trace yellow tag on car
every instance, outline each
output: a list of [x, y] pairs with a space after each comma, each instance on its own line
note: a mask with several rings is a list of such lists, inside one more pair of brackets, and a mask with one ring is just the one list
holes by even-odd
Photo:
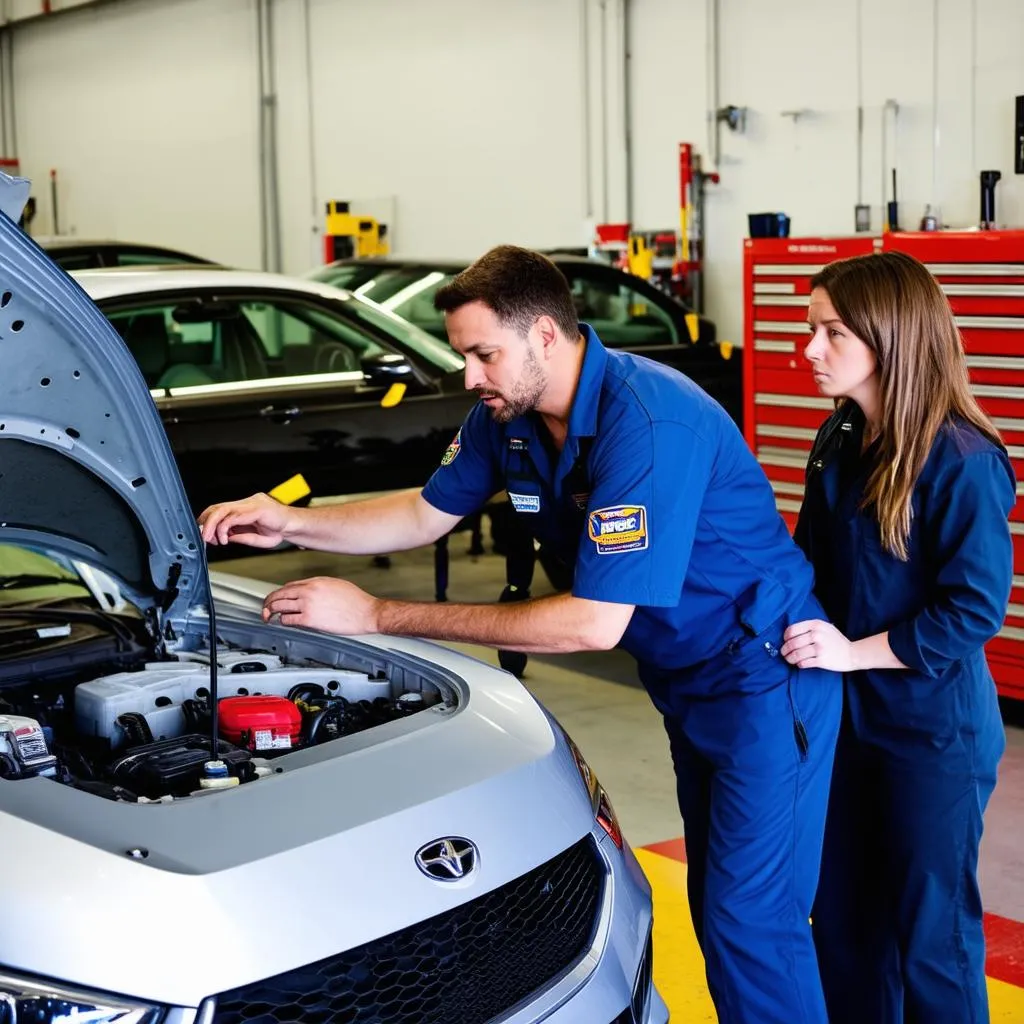
[[269, 492], [270, 496], [276, 500], [285, 504], [290, 504], [310, 494], [311, 490], [301, 473], [296, 475], [278, 485]]
[[397, 382], [392, 384], [381, 400], [381, 407], [386, 408], [391, 408], [397, 406], [402, 400], [407, 389], [406, 383]]
[[685, 320], [689, 335], [692, 342], [696, 343], [699, 338], [699, 319], [697, 314], [689, 313], [685, 315]]

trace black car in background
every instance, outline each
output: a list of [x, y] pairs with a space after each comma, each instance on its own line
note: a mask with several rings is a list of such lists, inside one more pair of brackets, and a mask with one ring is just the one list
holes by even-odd
[[201, 267], [86, 271], [72, 274], [123, 337], [146, 378], [175, 455], [194, 512], [211, 503], [271, 491], [300, 473], [317, 502], [424, 485], [476, 399], [464, 389], [463, 360], [446, 345], [397, 317], [329, 286], [279, 275]]
[[[547, 253], [567, 278], [580, 320], [590, 323], [606, 346], [640, 354], [673, 367], [686, 374], [724, 406], [736, 423], [742, 427], [742, 349], [718, 344], [715, 323], [703, 316], [696, 317], [696, 339], [691, 336], [692, 309], [643, 279], [597, 260], [574, 255]], [[468, 264], [457, 261], [421, 261], [374, 257], [341, 260], [313, 269], [305, 277], [338, 286], [368, 299], [446, 342], [443, 315], [433, 308], [434, 293]]]

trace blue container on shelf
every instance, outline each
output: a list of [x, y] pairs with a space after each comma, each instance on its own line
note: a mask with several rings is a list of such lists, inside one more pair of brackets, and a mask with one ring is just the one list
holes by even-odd
[[749, 233], [751, 238], [779, 238], [788, 237], [790, 232], [790, 219], [788, 215], [780, 212], [774, 213], [760, 213], [748, 215]]

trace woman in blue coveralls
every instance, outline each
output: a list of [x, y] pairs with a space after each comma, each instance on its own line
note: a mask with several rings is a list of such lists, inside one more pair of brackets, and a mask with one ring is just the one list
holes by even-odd
[[997, 430], [972, 397], [961, 341], [949, 304], [926, 268], [905, 253], [889, 252], [832, 263], [813, 279], [808, 318], [813, 337], [805, 350], [821, 394], [836, 399], [836, 411], [819, 430], [810, 458], [796, 538], [815, 566], [817, 593], [831, 623], [809, 620], [788, 627], [782, 652], [790, 664], [845, 672], [845, 711], [837, 753], [813, 928], [831, 1024], [971, 1024], [988, 1021], [981, 902], [976, 874], [983, 813], [994, 786], [1005, 739], [995, 690], [982, 647], [1001, 627], [1012, 582], [1012, 547], [1007, 518], [1015, 502], [1015, 477]]

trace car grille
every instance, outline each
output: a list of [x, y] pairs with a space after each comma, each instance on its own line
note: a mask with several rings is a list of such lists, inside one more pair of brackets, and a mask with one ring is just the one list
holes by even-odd
[[550, 861], [498, 889], [443, 914], [341, 954], [218, 996], [214, 1024], [450, 1024], [487, 1024], [569, 970], [592, 943], [601, 904], [606, 867], [589, 836]]

